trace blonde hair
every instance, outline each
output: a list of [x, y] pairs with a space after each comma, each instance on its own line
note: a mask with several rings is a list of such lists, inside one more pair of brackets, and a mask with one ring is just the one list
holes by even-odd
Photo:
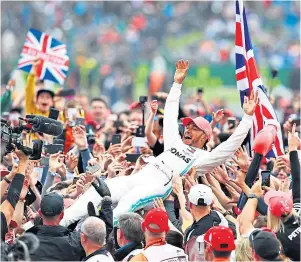
[[285, 217], [279, 217], [275, 216], [271, 213], [269, 209], [268, 208], [267, 219], [267, 227], [273, 231], [273, 232], [278, 233], [276, 232], [283, 233], [284, 231], [284, 226], [283, 222], [285, 222], [292, 216], [294, 216], [296, 220], [298, 216], [298, 212], [293, 208], [292, 213]]
[[252, 250], [250, 244], [249, 238], [247, 237], [240, 237], [236, 242], [235, 257], [235, 261], [254, 261], [252, 254]]

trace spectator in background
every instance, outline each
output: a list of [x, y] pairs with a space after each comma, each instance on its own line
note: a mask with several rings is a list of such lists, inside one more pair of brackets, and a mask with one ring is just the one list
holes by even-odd
[[166, 236], [169, 230], [168, 221], [168, 215], [163, 209], [157, 208], [158, 209], [153, 209], [148, 212], [142, 224], [142, 230], [144, 231], [145, 237], [146, 245], [142, 252], [129, 260], [132, 261], [168, 261], [172, 259], [180, 261], [188, 261], [187, 256], [182, 249], [176, 247], [166, 243]]
[[215, 226], [208, 230], [204, 236], [204, 249], [205, 257], [206, 261], [230, 261], [230, 256], [232, 251], [235, 250], [234, 236], [232, 231], [230, 228], [219, 226]]
[[58, 261], [62, 260], [67, 261], [78, 261], [83, 258], [85, 253], [82, 246], [80, 242], [80, 237], [79, 232], [71, 232], [66, 228], [59, 225], [60, 222], [64, 215], [64, 202], [63, 198], [59, 195], [54, 192], [45, 195], [41, 202], [40, 209], [39, 213], [43, 221], [43, 225], [37, 226], [36, 230], [35, 228], [36, 235], [40, 241], [40, 244], [38, 248], [35, 252], [31, 254], [32, 261]]
[[82, 260], [84, 261], [95, 262], [99, 261], [110, 262], [114, 262], [114, 260], [110, 253], [105, 249], [106, 229], [105, 223], [100, 219], [96, 217], [88, 217], [83, 223], [81, 227], [81, 243], [86, 253], [86, 257]]
[[[40, 59], [36, 59], [33, 63], [32, 68], [29, 75], [27, 79], [27, 82], [25, 90], [25, 113], [28, 114], [33, 114], [37, 115], [48, 116], [49, 114], [50, 108], [53, 106], [54, 102], [54, 92], [50, 90], [43, 87], [43, 82], [37, 80], [37, 70], [39, 70], [39, 68], [41, 61]], [[36, 84], [39, 83], [38, 90], [36, 90]], [[34, 98], [36, 92], [36, 102]]]
[[127, 261], [136, 254], [140, 253], [143, 246], [142, 242], [144, 241], [144, 234], [141, 227], [143, 220], [141, 216], [135, 213], [125, 213], [119, 216], [117, 230], [117, 243], [120, 248], [116, 250], [114, 257], [118, 261]]
[[91, 100], [91, 114], [94, 122], [95, 120], [97, 128], [104, 127], [108, 114], [108, 107], [107, 103], [104, 99], [100, 98], [95, 98]]

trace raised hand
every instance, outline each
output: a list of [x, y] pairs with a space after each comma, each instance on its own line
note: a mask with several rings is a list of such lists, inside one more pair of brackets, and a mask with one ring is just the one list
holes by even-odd
[[72, 128], [73, 138], [74, 136], [74, 142], [77, 146], [79, 150], [84, 150], [88, 148], [88, 143], [86, 135], [86, 131], [84, 126], [76, 126]]
[[38, 68], [41, 62], [41, 59], [37, 57], [38, 58], [35, 58], [32, 65], [31, 72], [32, 74], [36, 75], [37, 68]]
[[174, 193], [178, 196], [178, 195], [183, 193], [183, 187], [182, 180], [179, 175], [177, 175], [173, 177], [172, 184], [172, 188]]
[[74, 172], [74, 169], [77, 167], [78, 163], [78, 158], [75, 154], [68, 152], [65, 159], [66, 166], [68, 171], [70, 172]]
[[214, 123], [215, 124], [219, 123], [222, 119], [224, 115], [224, 109], [221, 109], [216, 112], [212, 112], [212, 120]]
[[246, 149], [244, 145], [243, 149], [241, 146], [235, 153], [236, 154], [234, 154], [236, 158], [233, 158], [234, 161], [240, 168], [242, 170], [245, 172], [247, 172], [249, 168], [250, 163], [249, 161], [249, 157]]
[[292, 131], [288, 133], [288, 144], [290, 153], [292, 151], [296, 151], [300, 145], [300, 141], [301, 143], [299, 136], [298, 138], [298, 133], [296, 133], [296, 124], [293, 124]]
[[154, 116], [157, 112], [158, 108], [158, 101], [157, 100], [153, 100], [150, 105], [151, 107], [151, 111]]
[[257, 106], [259, 102], [258, 92], [257, 90], [254, 95], [254, 92], [255, 91], [252, 91], [249, 98], [246, 95], [244, 98], [243, 111], [244, 109], [245, 114], [252, 116], [255, 111], [256, 107]]
[[160, 208], [164, 210], [165, 211], [166, 211], [163, 201], [161, 198], [156, 198], [155, 200], [154, 198], [153, 204], [154, 208]]
[[52, 172], [57, 172], [58, 169], [64, 165], [63, 158], [63, 154], [62, 156], [61, 152], [58, 152], [58, 153], [50, 155], [49, 162], [49, 171]]
[[222, 167], [219, 166], [213, 169], [213, 171], [211, 173], [218, 181], [219, 182], [223, 184], [226, 184], [227, 181], [229, 181], [229, 179], [226, 168], [225, 169], [225, 165], [222, 165]]
[[174, 82], [180, 84], [183, 82], [187, 74], [189, 68], [189, 64], [188, 59], [185, 63], [184, 60], [179, 60], [176, 64], [176, 71], [174, 75]]

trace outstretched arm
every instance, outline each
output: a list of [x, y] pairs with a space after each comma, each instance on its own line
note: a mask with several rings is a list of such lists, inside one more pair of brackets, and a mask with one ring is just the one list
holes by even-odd
[[174, 142], [180, 138], [178, 127], [178, 122], [179, 103], [181, 92], [182, 83], [186, 77], [189, 67], [189, 62], [181, 60], [176, 63], [176, 71], [174, 77], [174, 82], [172, 87], [167, 98], [164, 110], [164, 123], [163, 128], [164, 150], [169, 149]]
[[256, 107], [258, 103], [258, 92], [254, 93], [252, 92], [249, 98], [245, 97], [243, 107], [245, 114], [237, 128], [234, 133], [230, 136], [228, 140], [222, 143], [213, 150], [205, 157], [202, 154], [202, 158], [198, 159], [197, 170], [198, 172], [203, 173], [210, 172], [214, 168], [219, 165], [225, 162], [231, 155], [235, 153], [238, 148], [240, 147], [248, 133], [248, 132], [252, 125], [252, 117]]

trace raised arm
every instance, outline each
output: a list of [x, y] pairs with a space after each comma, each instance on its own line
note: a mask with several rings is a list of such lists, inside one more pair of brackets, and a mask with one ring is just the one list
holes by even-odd
[[181, 60], [176, 63], [176, 71], [174, 75], [174, 82], [172, 87], [167, 98], [164, 110], [164, 123], [163, 128], [164, 150], [169, 149], [174, 142], [180, 138], [178, 127], [178, 120], [179, 104], [181, 92], [182, 83], [186, 77], [189, 67], [189, 62]]
[[258, 103], [258, 92], [254, 93], [252, 92], [249, 98], [245, 97], [243, 107], [245, 113], [240, 123], [235, 131], [226, 141], [222, 143], [204, 157], [203, 154], [201, 159], [198, 159], [197, 169], [198, 173], [203, 173], [210, 172], [214, 168], [219, 165], [225, 162], [230, 156], [234, 154], [239, 147], [240, 147], [248, 133], [248, 132], [252, 125], [252, 117], [256, 107]]
[[293, 197], [294, 207], [299, 213], [300, 209], [300, 163], [298, 158], [298, 154], [297, 150], [300, 145], [300, 140], [296, 132], [295, 133], [296, 126], [294, 123], [292, 130], [292, 132], [289, 132], [288, 139], [289, 153], [291, 169], [292, 181], [292, 191]]
[[154, 119], [156, 115], [158, 108], [158, 104], [157, 100], [153, 100], [150, 105], [151, 105], [151, 112], [146, 123], [145, 132], [145, 133], [148, 143], [149, 146], [152, 147], [156, 144], [157, 138], [153, 132], [153, 129]]
[[28, 114], [35, 114], [35, 113], [37, 110], [34, 99], [35, 95], [35, 88], [36, 72], [38, 65], [39, 67], [40, 61], [39, 59], [35, 59], [33, 63], [32, 68], [29, 75], [28, 74], [27, 81], [25, 91], [25, 113]]

